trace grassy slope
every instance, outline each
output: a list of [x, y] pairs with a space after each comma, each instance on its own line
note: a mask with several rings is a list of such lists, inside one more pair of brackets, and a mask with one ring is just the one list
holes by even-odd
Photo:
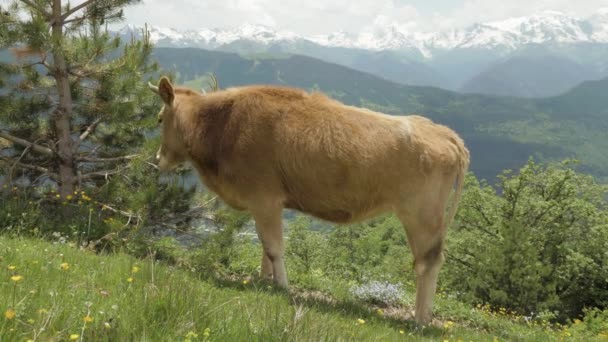
[[[205, 281], [197, 277], [195, 272], [176, 269], [150, 260], [138, 260], [126, 255], [100, 256], [65, 245], [56, 245], [37, 240], [0, 237], [0, 309], [2, 314], [14, 307], [16, 317], [8, 320], [4, 314], [0, 318], [0, 341], [51, 340], [67, 340], [72, 335], [80, 335], [84, 340], [107, 341], [130, 340], [168, 341], [189, 340], [212, 340], [235, 341], [239, 340], [272, 341], [285, 340], [308, 341], [373, 340], [462, 340], [466, 341], [523, 340], [545, 341], [561, 339], [565, 332], [515, 322], [511, 319], [468, 307], [443, 296], [438, 297], [436, 308], [441, 322], [439, 326], [420, 332], [414, 331], [411, 322], [401, 320], [388, 314], [380, 314], [373, 309], [360, 304], [340, 300], [331, 302], [321, 299], [305, 299], [300, 295], [288, 294], [273, 290], [261, 283]], [[16, 282], [10, 278], [18, 274], [24, 278]], [[68, 263], [69, 269], [62, 269], [61, 263]], [[92, 317], [91, 323], [83, 321], [86, 316]]]

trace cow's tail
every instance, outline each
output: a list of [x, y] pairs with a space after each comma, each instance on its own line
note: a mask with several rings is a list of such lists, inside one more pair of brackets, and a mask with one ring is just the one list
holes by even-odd
[[470, 161], [470, 157], [469, 152], [462, 142], [460, 140], [459, 153], [458, 168], [455, 183], [455, 190], [452, 199], [451, 204], [448, 209], [447, 214], [444, 221], [444, 233], [447, 233], [447, 230], [453, 222], [458, 208], [461, 197], [465, 179], [466, 174], [468, 170]]

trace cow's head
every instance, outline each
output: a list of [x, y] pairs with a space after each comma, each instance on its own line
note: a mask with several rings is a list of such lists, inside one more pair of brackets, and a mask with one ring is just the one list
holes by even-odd
[[158, 121], [161, 128], [161, 145], [156, 156], [160, 171], [167, 171], [186, 161], [186, 148], [182, 137], [182, 133], [178, 130], [178, 120], [176, 119], [179, 114], [177, 110], [177, 105], [176, 94], [173, 86], [168, 78], [163, 76], [160, 81], [157, 87], [149, 83], [150, 89], [161, 97], [163, 102], [163, 106], [158, 116]]

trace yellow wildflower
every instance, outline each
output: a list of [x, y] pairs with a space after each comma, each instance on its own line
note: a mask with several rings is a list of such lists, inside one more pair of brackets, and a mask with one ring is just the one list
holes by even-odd
[[401, 334], [404, 334], [405, 333], [404, 330], [399, 330], [400, 335]]
[[12, 265], [10, 265], [6, 268], [11, 271], [12, 271], [16, 269], [16, 266]]
[[133, 266], [131, 271], [132, 273], [136, 273], [140, 270], [138, 266]]
[[19, 275], [14, 275], [16, 276], [12, 276], [11, 279], [14, 282], [18, 282], [22, 280], [23, 280], [23, 276]]
[[74, 197], [71, 195], [67, 195], [66, 198], [68, 200], [70, 200]]
[[16, 314], [16, 313], [13, 309], [9, 309], [5, 311], [4, 315], [6, 319], [11, 320], [15, 318]]
[[379, 309], [376, 310], [377, 314], [381, 316], [385, 315], [384, 314], [383, 310], [379, 308]]
[[77, 334], [71, 334], [69, 337], [69, 338], [71, 341], [75, 341], [78, 340], [80, 336]]
[[70, 267], [69, 263], [63, 262], [65, 263], [61, 263], [60, 266], [61, 270], [65, 270], [64, 271], [69, 269]]
[[134, 279], [132, 277], [128, 277], [130, 278], [127, 278], [127, 282], [132, 283]]
[[94, 318], [88, 315], [84, 317], [83, 316], [83, 320], [85, 323], [89, 323], [93, 322]]
[[204, 337], [209, 337], [210, 335], [210, 328], [205, 328], [203, 334]]
[[186, 334], [186, 336], [184, 337], [188, 338], [192, 337], [194, 338], [198, 337], [198, 334], [194, 333], [196, 332], [190, 331]]
[[44, 314], [48, 312], [46, 309], [42, 308], [38, 310], [39, 315], [40, 314]]
[[104, 326], [106, 329], [110, 329], [111, 327], [110, 323], [106, 322], [104, 322]]
[[242, 283], [245, 285], [247, 285], [249, 281], [245, 279], [245, 281], [244, 279]]
[[30, 319], [27, 320], [27, 323], [32, 324], [36, 323], [35, 322], [35, 320], [30, 318]]
[[60, 194], [56, 194], [55, 197], [59, 199], [60, 197], [61, 199], [61, 195]]
[[357, 323], [360, 324], [365, 324], [365, 320], [359, 318], [358, 320], [357, 318]]

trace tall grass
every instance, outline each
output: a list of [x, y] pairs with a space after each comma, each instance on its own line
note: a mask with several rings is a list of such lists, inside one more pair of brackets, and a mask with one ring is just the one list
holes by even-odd
[[401, 319], [401, 313], [395, 315], [360, 303], [303, 293], [278, 291], [263, 282], [245, 280], [209, 281], [192, 271], [177, 269], [150, 259], [136, 259], [125, 254], [97, 255], [66, 244], [55, 244], [33, 239], [0, 237], [0, 341], [7, 341], [255, 341], [351, 341], [442, 340], [458, 341], [531, 340], [536, 341], [559, 340], [566, 336], [563, 332], [540, 326], [530, 326], [468, 307], [447, 298], [438, 298], [437, 311], [441, 313], [438, 326], [416, 331], [411, 321]]

